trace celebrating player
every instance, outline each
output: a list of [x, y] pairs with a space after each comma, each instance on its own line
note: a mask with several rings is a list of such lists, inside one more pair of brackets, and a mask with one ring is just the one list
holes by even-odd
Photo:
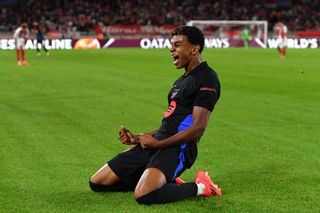
[[[15, 30], [13, 37], [15, 39], [16, 45], [16, 51], [17, 63], [19, 66], [24, 65], [28, 65], [28, 62], [26, 61], [25, 50], [25, 45], [27, 38], [28, 40], [29, 32], [28, 25], [25, 23], [23, 23], [22, 25]], [[21, 58], [20, 56], [21, 53]], [[22, 58], [22, 62], [21, 60]]]
[[119, 139], [122, 144], [135, 145], [134, 147], [119, 154], [112, 159], [92, 176], [89, 182], [91, 189], [96, 192], [111, 191], [134, 191], [134, 195], [137, 202], [141, 204], [163, 203], [174, 202], [192, 196], [211, 196], [216, 195], [221, 196], [221, 190], [212, 181], [207, 172], [197, 172], [194, 182], [186, 183], [178, 177], [195, 162], [199, 141], [207, 126], [212, 111], [220, 96], [220, 85], [217, 74], [208, 66], [207, 62], [202, 60], [201, 53], [204, 47], [204, 37], [202, 32], [198, 28], [189, 26], [182, 26], [171, 32], [171, 42], [172, 46], [170, 50], [174, 65], [178, 69], [184, 68], [185, 71], [183, 75], [175, 81], [168, 95], [168, 110], [164, 113], [162, 123], [159, 128], [144, 134], [134, 135], [128, 129], [121, 127], [119, 133]]
[[287, 27], [288, 26], [284, 25], [281, 21], [274, 26], [274, 30], [276, 31], [278, 35], [279, 43], [277, 47], [278, 52], [280, 53], [280, 57], [284, 59], [286, 56], [287, 38]]

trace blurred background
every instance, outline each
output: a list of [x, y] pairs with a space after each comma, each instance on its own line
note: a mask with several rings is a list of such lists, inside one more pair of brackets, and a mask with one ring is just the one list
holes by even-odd
[[[288, 26], [288, 38], [320, 38], [320, 0], [264, 0], [260, 1], [248, 0], [237, 1], [233, 0], [166, 0], [162, 1], [140, 0], [108, 0], [104, 1], [86, 0], [0, 0], [0, 39], [9, 39], [16, 28], [22, 23], [26, 22], [33, 33], [39, 25], [48, 39], [65, 39], [96, 38], [101, 41], [106, 41], [112, 38], [158, 38], [167, 37], [170, 31], [178, 25], [184, 25], [191, 20], [248, 20], [252, 21], [259, 20], [267, 21], [268, 34], [264, 34], [258, 25], [209, 25], [202, 27], [205, 31], [206, 35], [220, 38], [236, 39], [241, 37], [241, 32], [245, 27], [249, 29], [251, 38], [257, 37], [266, 44], [265, 37], [272, 38], [276, 36], [272, 29], [277, 22], [282, 22]], [[260, 46], [252, 44], [251, 46]]]

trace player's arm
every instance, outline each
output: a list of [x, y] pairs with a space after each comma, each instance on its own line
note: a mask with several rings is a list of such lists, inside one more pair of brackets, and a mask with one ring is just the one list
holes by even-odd
[[144, 135], [149, 135], [154, 136], [157, 132], [159, 129], [158, 127], [157, 129], [155, 129], [151, 131], [146, 133], [141, 133]]
[[156, 139], [149, 135], [141, 135], [140, 138], [140, 142], [143, 148], [150, 148], [150, 149], [154, 148], [158, 149], [167, 147], [181, 144], [191, 142], [195, 140], [196, 140], [202, 136], [207, 126], [211, 112], [207, 109], [203, 107], [198, 106], [194, 106], [193, 111], [193, 125], [190, 127], [170, 137], [160, 141], [157, 141]]

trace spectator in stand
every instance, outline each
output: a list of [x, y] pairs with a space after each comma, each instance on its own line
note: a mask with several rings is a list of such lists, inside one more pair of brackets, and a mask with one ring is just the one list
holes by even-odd
[[107, 34], [107, 30], [105, 25], [101, 22], [97, 25], [96, 24], [95, 30], [97, 37], [98, 40], [108, 41], [110, 38], [111, 37]]

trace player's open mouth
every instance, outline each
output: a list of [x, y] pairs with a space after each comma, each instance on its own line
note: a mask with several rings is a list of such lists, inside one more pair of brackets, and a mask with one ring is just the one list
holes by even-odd
[[179, 57], [178, 55], [172, 55], [173, 59], [174, 66], [175, 65], [177, 65]]

